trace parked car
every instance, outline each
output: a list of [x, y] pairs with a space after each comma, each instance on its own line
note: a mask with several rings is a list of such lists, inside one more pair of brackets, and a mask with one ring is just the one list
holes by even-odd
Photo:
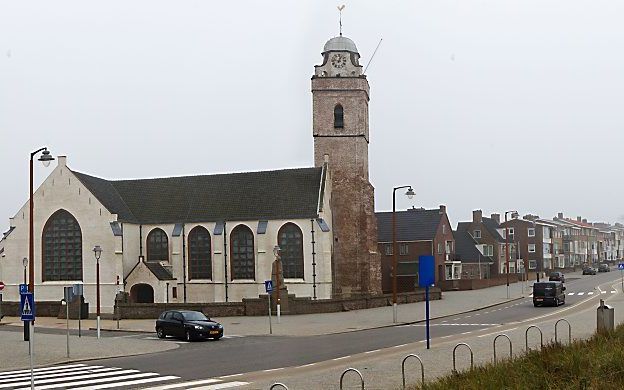
[[596, 275], [597, 273], [597, 272], [596, 268], [590, 267], [586, 267], [585, 269], [584, 267], [582, 274], [585, 275]]
[[551, 272], [549, 275], [549, 281], [558, 281], [562, 283], [565, 283], [565, 275], [561, 272]]
[[533, 303], [535, 307], [549, 304], [555, 306], [565, 304], [565, 292], [566, 288], [561, 281], [550, 281], [548, 282], [535, 282], [533, 285]]
[[164, 338], [169, 335], [176, 337], [183, 338], [187, 341], [203, 338], [207, 338], [217, 340], [223, 336], [223, 326], [219, 323], [208, 318], [202, 312], [182, 310], [169, 310], [162, 313], [157, 320], [155, 328], [158, 338]]
[[610, 272], [611, 270], [608, 264], [600, 264], [598, 268], [598, 272]]

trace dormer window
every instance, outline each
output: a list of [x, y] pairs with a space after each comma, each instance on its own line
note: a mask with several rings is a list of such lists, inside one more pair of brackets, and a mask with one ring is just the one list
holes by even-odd
[[334, 128], [344, 128], [344, 114], [342, 105], [338, 104], [337, 104], [334, 109]]

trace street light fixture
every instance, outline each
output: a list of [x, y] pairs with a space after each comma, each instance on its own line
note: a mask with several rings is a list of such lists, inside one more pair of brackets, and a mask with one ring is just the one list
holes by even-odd
[[393, 251], [393, 323], [397, 323], [397, 273], [398, 269], [397, 260], [397, 253], [396, 228], [396, 190], [407, 188], [405, 195], [410, 199], [414, 198], [415, 193], [412, 186], [400, 186], [393, 188], [393, 199], [392, 222], [392, 229]]
[[24, 270], [24, 284], [27, 284], [27, 268], [29, 261], [27, 257], [24, 257], [22, 261], [23, 266]]
[[[43, 152], [37, 161], [41, 161], [45, 167], [49, 166], [51, 161], [54, 159], [46, 147], [43, 147], [31, 153], [30, 154], [30, 161], [29, 170], [30, 176], [29, 185], [30, 189], [29, 196], [29, 254], [28, 259], [30, 259], [30, 265], [28, 275], [28, 291], [34, 294], [35, 287], [34, 266], [35, 268], [34, 253], [34, 204], [33, 200], [34, 184], [33, 173], [34, 169], [33, 164], [34, 157], [40, 152]], [[29, 341], [28, 325], [28, 321], [24, 321], [24, 341]]]
[[506, 254], [506, 277], [507, 295], [507, 299], [510, 299], [509, 292], [509, 238], [509, 231], [508, 226], [506, 222], [508, 221], [507, 214], [511, 214], [512, 219], [517, 219], [519, 214], [518, 213], [518, 212], [514, 210], [515, 211], [506, 211], [505, 214], [505, 226]]
[[281, 259], [280, 252], [281, 248], [276, 244], [273, 249], [273, 253], [275, 257], [276, 265], [276, 302], [277, 318], [277, 322], [280, 323], [281, 308], [280, 295], [280, 290], [281, 268]]
[[100, 275], [99, 262], [102, 252], [102, 248], [97, 244], [93, 249], [94, 254], [96, 261], [96, 302], [97, 310], [96, 314], [97, 322], [97, 338], [100, 339], [100, 280]]

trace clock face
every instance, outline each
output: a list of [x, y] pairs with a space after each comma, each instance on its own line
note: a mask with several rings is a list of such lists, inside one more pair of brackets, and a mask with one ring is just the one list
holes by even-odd
[[347, 60], [345, 56], [341, 54], [334, 54], [331, 58], [331, 64], [336, 68], [343, 68], [346, 64], [346, 60]]

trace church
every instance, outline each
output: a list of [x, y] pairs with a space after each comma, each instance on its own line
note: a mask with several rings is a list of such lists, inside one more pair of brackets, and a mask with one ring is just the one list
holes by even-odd
[[[70, 167], [66, 156], [56, 156], [57, 165], [34, 193], [34, 260], [35, 294], [38, 301], [58, 301], [63, 298], [63, 286], [82, 284], [86, 301], [94, 305], [96, 298], [96, 267], [99, 262], [102, 312], [112, 313], [116, 294], [120, 291], [128, 293], [131, 301], [139, 303], [212, 302], [235, 302], [265, 294], [264, 281], [272, 278], [272, 265], [279, 254], [282, 276], [289, 294], [317, 299], [381, 294], [381, 268], [377, 245], [377, 228], [374, 212], [374, 189], [369, 180], [368, 159], [369, 133], [369, 85], [359, 62], [360, 56], [354, 42], [341, 35], [327, 41], [322, 52], [322, 63], [316, 66], [312, 78], [314, 167], [228, 174], [124, 180], [107, 180]], [[5, 282], [4, 301], [19, 301], [18, 287], [27, 273], [23, 263], [29, 252], [29, 208], [27, 202], [10, 220], [10, 227], [0, 241], [0, 280]], [[96, 259], [93, 250], [96, 245], [102, 248], [101, 258]]]

